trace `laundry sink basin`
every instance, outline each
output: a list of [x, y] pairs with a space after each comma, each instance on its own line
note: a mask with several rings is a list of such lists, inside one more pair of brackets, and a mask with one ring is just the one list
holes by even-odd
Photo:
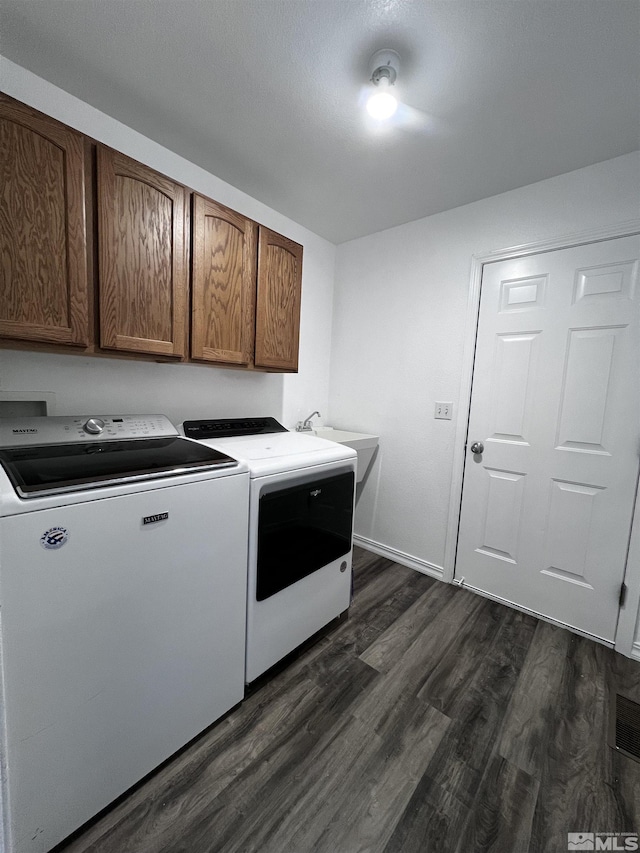
[[317, 437], [337, 442], [350, 447], [356, 450], [357, 454], [357, 462], [356, 481], [361, 482], [373, 457], [377, 445], [379, 441], [379, 436], [336, 429], [329, 427], [319, 427], [312, 430]]

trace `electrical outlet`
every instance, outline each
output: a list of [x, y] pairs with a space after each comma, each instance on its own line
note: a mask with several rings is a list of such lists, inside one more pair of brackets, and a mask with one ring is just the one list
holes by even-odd
[[439, 419], [452, 419], [452, 402], [435, 402], [435, 409], [434, 418]]

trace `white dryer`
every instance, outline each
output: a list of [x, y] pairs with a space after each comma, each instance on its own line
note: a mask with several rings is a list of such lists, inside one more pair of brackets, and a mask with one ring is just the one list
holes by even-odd
[[351, 448], [307, 434], [288, 431], [272, 418], [186, 421], [181, 427], [185, 435], [242, 460], [248, 465], [251, 478], [249, 520], [246, 665], [245, 678], [250, 683], [349, 607], [351, 594], [352, 542], [357, 452]]

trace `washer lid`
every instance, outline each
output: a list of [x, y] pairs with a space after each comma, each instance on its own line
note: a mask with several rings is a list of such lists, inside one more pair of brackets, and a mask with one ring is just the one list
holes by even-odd
[[24, 499], [142, 480], [180, 475], [223, 467], [238, 466], [237, 461], [224, 452], [184, 438], [168, 437], [161, 438], [92, 442], [58, 445], [45, 445], [0, 449], [0, 463], [5, 470], [17, 494]]

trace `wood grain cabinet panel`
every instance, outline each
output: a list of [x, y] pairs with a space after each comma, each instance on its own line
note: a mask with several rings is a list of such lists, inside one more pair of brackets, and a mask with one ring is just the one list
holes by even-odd
[[286, 371], [297, 371], [298, 360], [302, 267], [302, 246], [260, 225], [259, 237], [255, 351], [255, 366]]
[[97, 155], [98, 177], [98, 234], [100, 329], [100, 345], [105, 348], [170, 356], [184, 356], [187, 291], [187, 191], [183, 186], [120, 153], [99, 145]]
[[193, 242], [192, 254], [191, 355], [195, 359], [234, 364], [249, 364], [253, 356], [255, 321], [256, 260], [257, 225], [251, 220], [207, 198], [193, 194], [192, 232]]
[[0, 93], [0, 337], [85, 346], [88, 342], [88, 288], [85, 195], [85, 139], [75, 131]]

